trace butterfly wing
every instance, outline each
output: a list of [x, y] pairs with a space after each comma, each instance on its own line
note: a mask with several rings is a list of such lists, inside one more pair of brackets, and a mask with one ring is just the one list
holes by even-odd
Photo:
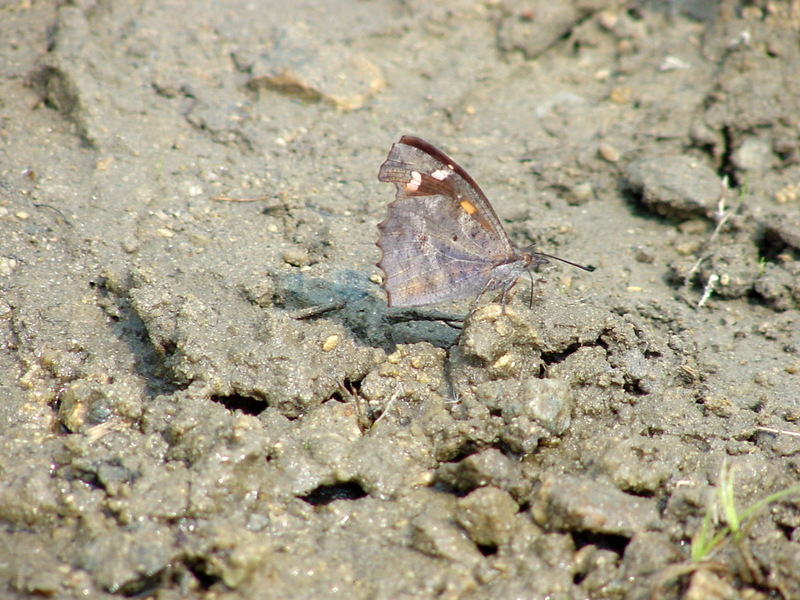
[[416, 137], [404, 136], [391, 150], [379, 173], [379, 181], [395, 183], [396, 199], [390, 205], [388, 218], [378, 225], [381, 234], [378, 245], [384, 253], [378, 265], [385, 273], [384, 285], [391, 306], [418, 306], [456, 299], [504, 286], [522, 272], [522, 253], [513, 245], [488, 200], [472, 177], [452, 159], [430, 144]]

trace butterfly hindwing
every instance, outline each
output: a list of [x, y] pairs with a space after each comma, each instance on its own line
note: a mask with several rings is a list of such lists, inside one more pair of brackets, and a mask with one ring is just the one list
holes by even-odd
[[469, 223], [477, 239], [470, 239], [468, 234], [456, 230], [451, 226], [458, 223], [458, 218], [465, 219], [463, 214], [457, 214], [450, 220], [438, 220], [436, 215], [454, 212], [448, 198], [438, 195], [423, 197], [408, 197], [395, 200], [389, 208], [389, 217], [379, 225], [381, 236], [378, 244], [384, 253], [378, 266], [385, 272], [385, 286], [391, 306], [415, 306], [436, 303], [477, 294], [489, 287], [497, 261], [481, 253], [480, 238], [484, 235], [480, 226]]

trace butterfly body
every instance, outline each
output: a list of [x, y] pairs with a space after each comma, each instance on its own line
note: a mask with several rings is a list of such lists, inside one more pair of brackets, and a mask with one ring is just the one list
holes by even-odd
[[378, 266], [385, 272], [384, 285], [390, 306], [422, 306], [481, 294], [487, 291], [501, 289], [506, 294], [525, 271], [536, 265], [548, 262], [547, 255], [518, 248], [510, 239], [486, 196], [471, 176], [448, 156], [426, 141], [412, 136], [403, 136], [392, 148], [379, 173], [379, 181], [395, 183], [396, 199], [389, 204], [389, 216], [378, 225], [380, 236], [378, 244], [383, 254]]

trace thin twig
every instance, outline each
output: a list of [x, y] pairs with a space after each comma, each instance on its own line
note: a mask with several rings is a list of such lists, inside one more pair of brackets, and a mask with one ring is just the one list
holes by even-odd
[[684, 285], [688, 284], [692, 276], [699, 268], [702, 263], [709, 256], [705, 253], [711, 246], [725, 224], [729, 221], [731, 217], [736, 211], [733, 209], [726, 210], [726, 199], [729, 188], [728, 176], [722, 177], [722, 188], [715, 212], [713, 216], [717, 224], [714, 230], [709, 238], [703, 246], [700, 256], [687, 273], [684, 278]]
[[238, 198], [232, 197], [218, 196], [210, 198], [214, 201], [235, 202], [251, 202], [262, 201], [271, 197], [269, 196], [264, 196], [253, 198]]
[[288, 313], [291, 319], [300, 320], [314, 317], [343, 308], [347, 304], [347, 300], [335, 300], [323, 305], [314, 306], [303, 309], [299, 309]]
[[789, 435], [788, 436], [800, 437], [800, 432], [797, 432], [767, 427], [760, 427], [756, 427], [756, 431], [757, 430], [771, 433]]
[[713, 272], [709, 277], [704, 288], [703, 294], [696, 307], [696, 309], [699, 309], [706, 303], [713, 292], [716, 284], [719, 280], [719, 276]]
[[399, 395], [399, 391], [395, 391], [387, 403], [385, 408], [383, 411], [373, 423], [371, 429], [374, 429], [389, 411], [393, 404], [396, 400]]

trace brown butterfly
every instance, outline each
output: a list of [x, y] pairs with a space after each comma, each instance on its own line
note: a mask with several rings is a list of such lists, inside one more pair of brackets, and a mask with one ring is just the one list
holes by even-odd
[[487, 198], [473, 178], [452, 159], [428, 142], [414, 136], [403, 136], [392, 148], [385, 162], [380, 166], [379, 181], [395, 183], [396, 199], [390, 203], [388, 217], [378, 225], [380, 237], [377, 243], [383, 254], [377, 266], [385, 272], [384, 285], [390, 306], [422, 306], [481, 294], [491, 290], [502, 290], [502, 302], [523, 273], [537, 265], [546, 263], [554, 259], [588, 271], [595, 270], [558, 257], [528, 249], [520, 249], [512, 242]]

